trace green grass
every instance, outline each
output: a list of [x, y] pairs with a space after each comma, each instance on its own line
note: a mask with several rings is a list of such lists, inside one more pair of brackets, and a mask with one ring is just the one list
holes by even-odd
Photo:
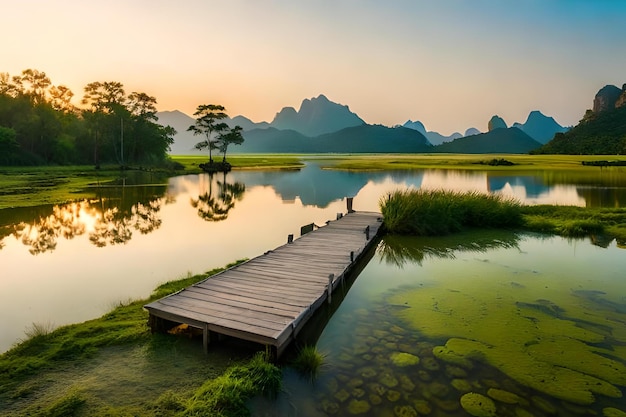
[[[584, 155], [552, 155], [470, 154], [378, 154], [374, 155], [350, 155], [322, 156], [318, 158], [326, 163], [327, 168], [351, 170], [400, 170], [423, 169], [454, 169], [491, 171], [522, 172], [546, 170], [565, 170], [589, 172], [591, 167], [582, 166], [582, 161], [591, 161], [606, 160], [608, 156]], [[493, 159], [504, 159], [514, 164], [510, 166], [502, 165], [488, 165]], [[626, 161], [626, 156], [612, 156], [608, 159]]]
[[585, 208], [581, 207], [544, 205], [534, 206], [522, 206], [519, 202], [496, 195], [489, 195], [472, 192], [463, 193], [447, 191], [410, 190], [406, 189], [389, 193], [381, 198], [380, 205], [387, 231], [402, 235], [435, 236], [458, 232], [468, 227], [518, 229], [559, 235], [566, 237], [590, 237], [597, 242], [606, 242], [616, 239], [619, 247], [626, 247], [626, 208]]
[[524, 228], [532, 231], [555, 234], [567, 237], [581, 237], [590, 236], [595, 239], [603, 235], [609, 239], [615, 238], [619, 246], [626, 247], [626, 208], [588, 208], [569, 206], [538, 205], [540, 206], [527, 206], [523, 207]]
[[292, 367], [302, 376], [312, 381], [317, 377], [324, 363], [325, 355], [318, 350], [315, 345], [306, 345], [299, 350], [297, 355], [291, 364]]
[[[159, 334], [151, 335], [147, 325], [148, 315], [142, 305], [182, 289], [224, 269], [220, 268], [206, 273], [168, 282], [157, 287], [148, 299], [122, 303], [100, 318], [51, 330], [50, 325], [33, 325], [28, 338], [0, 356], [0, 415], [83, 416], [127, 415], [145, 416], [158, 415], [202, 415], [233, 416], [246, 415], [245, 400], [255, 394], [276, 395], [282, 379], [280, 369], [270, 363], [261, 355], [248, 359], [245, 352], [235, 354], [231, 349], [217, 349], [207, 358], [198, 344], [186, 343], [184, 337]], [[231, 359], [237, 359], [236, 365], [228, 366]], [[130, 386], [124, 385], [134, 379], [138, 380]], [[203, 410], [209, 414], [202, 414], [197, 410]]]
[[[295, 155], [259, 154], [254, 154], [238, 155], [236, 154], [231, 156], [227, 156], [227, 161], [232, 164], [234, 170], [243, 169], [298, 169], [303, 167], [302, 157]], [[200, 156], [192, 155], [188, 156], [174, 155], [170, 157], [173, 162], [181, 164], [186, 173], [199, 173], [204, 172], [199, 168], [199, 164], [207, 162], [208, 156]], [[221, 154], [213, 159], [221, 161]]]
[[499, 196], [468, 192], [464, 193], [441, 190], [406, 189], [388, 193], [380, 201], [380, 208], [383, 215], [385, 227], [390, 233], [427, 236], [443, 235], [459, 231], [467, 227], [499, 228], [516, 227], [522, 224], [521, 204], [515, 200], [503, 198]]

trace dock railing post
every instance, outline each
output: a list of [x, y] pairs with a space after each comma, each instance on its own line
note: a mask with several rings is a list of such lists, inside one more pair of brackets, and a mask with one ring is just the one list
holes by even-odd
[[369, 240], [370, 236], [370, 226], [368, 225], [365, 229], [366, 240]]
[[328, 280], [327, 297], [328, 303], [330, 304], [332, 300], [332, 294], [333, 286], [334, 274], [329, 274]]
[[293, 242], [293, 234], [289, 234], [288, 237], [288, 244], [294, 243]]
[[353, 197], [349, 197], [346, 199], [347, 203], [347, 211], [348, 213], [352, 213], [354, 212], [353, 207]]
[[354, 251], [351, 251], [350, 254], [350, 262], [353, 263], [354, 261]]

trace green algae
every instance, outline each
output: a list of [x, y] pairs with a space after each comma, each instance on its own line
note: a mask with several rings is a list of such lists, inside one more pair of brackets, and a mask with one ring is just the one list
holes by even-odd
[[581, 290], [590, 284], [582, 280], [562, 280], [546, 281], [535, 275], [518, 275], [515, 281], [524, 284], [512, 286], [511, 280], [504, 275], [494, 277], [487, 274], [470, 279], [449, 278], [443, 283], [425, 285], [393, 294], [388, 301], [400, 307], [394, 313], [428, 338], [448, 340], [444, 346], [436, 346], [432, 353], [438, 359], [457, 366], [471, 368], [473, 361], [493, 366], [521, 384], [557, 398], [576, 404], [592, 404], [598, 395], [619, 399], [622, 394], [620, 388], [626, 386], [626, 350], [623, 345], [626, 341], [626, 313], [619, 305], [619, 289], [607, 283], [608, 291]]
[[603, 409], [603, 413], [604, 417], [626, 417], [626, 412], [615, 408], [609, 407]]
[[466, 412], [475, 417], [489, 417], [496, 416], [496, 407], [494, 402], [489, 398], [477, 393], [470, 392], [462, 396], [460, 400], [461, 405]]
[[410, 366], [419, 364], [420, 360], [418, 356], [408, 353], [404, 352], [395, 352], [391, 354], [390, 359], [395, 366], [402, 367]]

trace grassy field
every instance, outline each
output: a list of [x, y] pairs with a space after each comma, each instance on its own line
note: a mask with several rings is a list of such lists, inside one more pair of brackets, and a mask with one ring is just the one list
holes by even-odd
[[[322, 160], [326, 167], [335, 169], [356, 170], [398, 170], [421, 169], [451, 169], [474, 170], [511, 171], [568, 170], [589, 170], [589, 167], [582, 166], [582, 161], [591, 161], [614, 160], [626, 161], [626, 156], [588, 155], [525, 155], [469, 154], [380, 154], [378, 155], [349, 155], [321, 156], [317, 159]], [[496, 165], [488, 165], [492, 160], [504, 159], [515, 164], [510, 166]]]

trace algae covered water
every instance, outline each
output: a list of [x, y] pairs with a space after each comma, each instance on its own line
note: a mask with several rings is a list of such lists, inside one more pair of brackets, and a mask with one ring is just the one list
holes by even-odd
[[442, 238], [402, 238], [386, 236], [380, 244], [375, 255], [359, 276], [318, 340], [317, 346], [326, 356], [325, 365], [316, 381], [310, 382], [289, 371], [285, 374], [285, 391], [276, 403], [252, 402], [253, 415], [362, 416], [551, 416], [590, 415], [623, 416], [626, 410], [626, 282], [623, 278], [626, 265], [622, 250], [611, 244], [604, 248], [595, 246], [586, 240], [568, 240], [557, 237], [482, 231]]

